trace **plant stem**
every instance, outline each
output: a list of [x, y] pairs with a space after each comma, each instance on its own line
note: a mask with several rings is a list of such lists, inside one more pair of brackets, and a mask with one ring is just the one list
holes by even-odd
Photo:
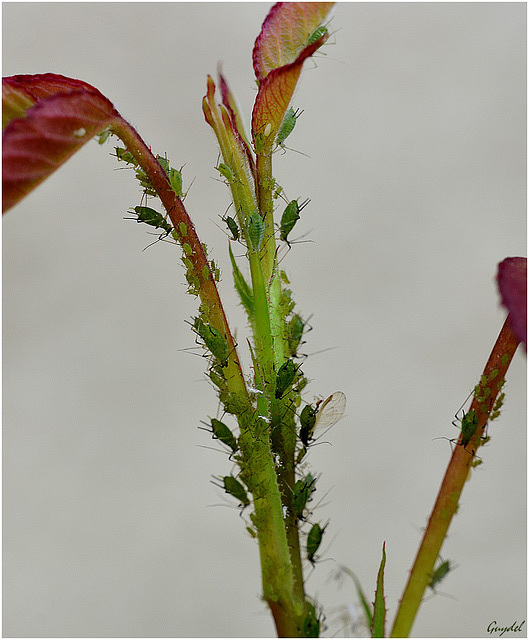
[[482, 385], [491, 390], [481, 403], [475, 393], [470, 410], [474, 409], [478, 417], [478, 427], [473, 437], [466, 447], [461, 446], [461, 437], [455, 449], [445, 475], [412, 569], [394, 622], [391, 637], [408, 637], [420, 605], [424, 592], [428, 586], [445, 537], [452, 519], [457, 511], [461, 494], [468, 477], [474, 455], [480, 445], [484, 430], [497, 397], [503, 385], [506, 373], [519, 342], [510, 328], [510, 316], [508, 316], [497, 339], [481, 378]]
[[145, 172], [163, 204], [175, 229], [179, 229], [182, 222], [187, 231], [184, 237], [180, 235], [179, 240], [181, 244], [187, 243], [192, 249], [189, 258], [193, 263], [197, 279], [200, 283], [199, 293], [202, 303], [210, 310], [210, 323], [226, 337], [228, 348], [228, 364], [225, 375], [230, 392], [236, 395], [241, 408], [251, 406], [235, 343], [233, 338], [204, 248], [198, 237], [194, 226], [180, 198], [176, 196], [162, 167], [136, 131], [123, 119], [112, 126], [113, 132], [121, 139]]

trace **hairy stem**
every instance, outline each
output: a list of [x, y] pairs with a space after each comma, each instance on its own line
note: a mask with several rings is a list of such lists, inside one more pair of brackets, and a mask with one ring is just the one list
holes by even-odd
[[195, 227], [182, 202], [172, 189], [165, 172], [160, 164], [138, 134], [124, 119], [112, 125], [112, 131], [121, 139], [145, 172], [163, 204], [176, 230], [180, 229], [181, 222], [185, 226], [186, 234], [179, 234], [179, 242], [190, 246], [192, 250], [188, 257], [193, 263], [197, 279], [200, 283], [199, 292], [202, 303], [208, 308], [210, 315], [210, 323], [225, 336], [228, 346], [228, 365], [226, 369], [226, 380], [231, 393], [236, 394], [241, 405], [250, 408], [250, 402], [235, 343], [232, 336], [206, 253], [196, 233]]
[[510, 328], [510, 318], [508, 315], [485, 367], [481, 379], [482, 386], [490, 390], [482, 402], [475, 394], [470, 410], [474, 409], [478, 417], [478, 427], [473, 437], [465, 447], [461, 445], [461, 437], [454, 451], [446, 472], [405, 589], [393, 626], [391, 637], [408, 637], [426, 589], [430, 581], [433, 570], [452, 519], [457, 511], [461, 494], [465, 483], [468, 479], [474, 455], [480, 445], [484, 430], [494, 405], [504, 383], [506, 373], [519, 342]]

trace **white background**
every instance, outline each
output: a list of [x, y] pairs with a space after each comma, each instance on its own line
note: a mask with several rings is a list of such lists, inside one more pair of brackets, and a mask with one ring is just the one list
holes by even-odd
[[[478, 379], [505, 318], [494, 281], [498, 261], [525, 254], [525, 3], [338, 4], [331, 25], [332, 41], [306, 67], [292, 106], [305, 110], [287, 144], [310, 157], [291, 152], [274, 156], [275, 175], [290, 197], [311, 198], [294, 233], [315, 241], [294, 246], [282, 264], [290, 275], [299, 311], [310, 319], [304, 371], [312, 381], [305, 399], [342, 389], [348, 396], [347, 415], [309, 455], [319, 479], [315, 520], [330, 521], [322, 546], [324, 557], [307, 583], [308, 592], [325, 605], [330, 634], [340, 634], [339, 607], [357, 600], [351, 581], [340, 589], [331, 576], [340, 563], [354, 570], [372, 600], [383, 540], [387, 548], [386, 604], [391, 622], [450, 455], [450, 443], [435, 438], [458, 436], [451, 419]], [[273, 623], [261, 600], [257, 544], [246, 534], [244, 521], [210, 480], [231, 470], [227, 457], [204, 447], [213, 443], [198, 424], [217, 412], [216, 397], [204, 377], [206, 361], [187, 351], [195, 342], [186, 321], [197, 311], [194, 299], [186, 295], [178, 249], [163, 242], [141, 252], [152, 239], [145, 226], [122, 220], [129, 208], [139, 203], [140, 192], [131, 172], [118, 170], [110, 142], [102, 149], [93, 141], [4, 218], [4, 636], [273, 636]], [[221, 291], [240, 345], [245, 345], [246, 322], [233, 294], [222, 216], [229, 201], [226, 187], [216, 180], [217, 143], [200, 110], [208, 73], [214, 74], [219, 60], [248, 120], [255, 93], [250, 51], [270, 4], [148, 3], [4, 3], [4, 74], [55, 72], [85, 80], [103, 91], [153, 148], [184, 169], [185, 186], [195, 179], [185, 205], [224, 273]], [[485, 636], [490, 621], [506, 627], [525, 618], [526, 461], [525, 354], [520, 351], [508, 373], [505, 411], [490, 429], [491, 441], [465, 490], [441, 554], [458, 566], [438, 588], [454, 599], [439, 595], [422, 604], [413, 632], [415, 636]]]

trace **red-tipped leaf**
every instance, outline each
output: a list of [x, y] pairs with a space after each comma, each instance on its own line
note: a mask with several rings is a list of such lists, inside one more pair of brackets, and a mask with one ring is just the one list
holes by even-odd
[[256, 41], [253, 52], [254, 68], [260, 84], [252, 115], [252, 132], [255, 144], [256, 136], [262, 136], [262, 145], [264, 153], [270, 153], [275, 139], [291, 100], [301, 72], [304, 61], [318, 50], [328, 38], [326, 30], [316, 39], [311, 38], [319, 28], [332, 7], [334, 3], [276, 3], [264, 22], [261, 32]]
[[121, 119], [111, 102], [96, 89], [84, 82], [51, 74], [33, 76], [17, 76], [3, 79], [3, 108], [7, 111], [9, 122], [3, 132], [3, 212], [8, 210], [52, 173], [85, 143], [108, 126]]
[[322, 25], [335, 3], [287, 2], [275, 3], [264, 22], [260, 33], [255, 42], [252, 56], [255, 74], [258, 81], [262, 82], [272, 70], [292, 63], [296, 60], [303, 49], [308, 46], [311, 37], [318, 27]]
[[510, 326], [515, 336], [527, 346], [527, 259], [522, 257], [513, 257], [504, 259], [498, 266], [498, 273], [497, 277], [498, 285], [503, 304], [510, 314]]

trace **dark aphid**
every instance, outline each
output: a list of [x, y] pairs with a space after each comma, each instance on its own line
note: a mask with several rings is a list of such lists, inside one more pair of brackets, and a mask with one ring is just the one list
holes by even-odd
[[276, 381], [275, 398], [280, 399], [293, 382], [297, 371], [297, 368], [292, 359], [289, 359], [283, 363], [277, 373]]
[[213, 435], [213, 437], [219, 440], [224, 444], [230, 448], [235, 453], [238, 449], [237, 439], [227, 425], [217, 419], [213, 418], [211, 420], [211, 424]]
[[205, 323], [199, 318], [197, 316], [193, 326], [197, 333], [203, 340], [206, 346], [214, 357], [217, 360], [221, 367], [226, 367], [228, 363], [228, 347], [224, 336], [214, 327], [209, 324]]
[[223, 220], [225, 221], [228, 228], [232, 235], [232, 240], [237, 241], [239, 238], [239, 228], [236, 221], [232, 217], [228, 216]]
[[[158, 229], [162, 229], [165, 233], [160, 234], [160, 239], [169, 235], [173, 230], [173, 228], [167, 220], [160, 213], [149, 207], [143, 206], [135, 206], [134, 211], [137, 217], [136, 220], [138, 223], [142, 222]], [[133, 218], [127, 218], [130, 219], [135, 219]]]
[[284, 142], [292, 132], [296, 124], [297, 118], [303, 113], [298, 110], [294, 110], [291, 106], [286, 112], [277, 134], [276, 139], [276, 144], [284, 149]]
[[297, 200], [292, 200], [286, 207], [282, 215], [280, 223], [280, 239], [288, 243], [288, 235], [292, 230], [300, 216], [300, 212], [309, 204], [310, 200], [307, 200], [300, 205], [299, 205]]
[[299, 438], [306, 448], [309, 442], [312, 438], [317, 416], [318, 410], [308, 403], [301, 412], [300, 417], [301, 428], [300, 429]]
[[[461, 421], [461, 440], [460, 445], [466, 449], [466, 446], [470, 441], [474, 435], [478, 426], [478, 417], [475, 410], [473, 408], [465, 414], [464, 412]], [[454, 420], [454, 426], [458, 426]]]
[[307, 505], [310, 500], [312, 495], [316, 489], [315, 485], [316, 479], [309, 473], [306, 477], [297, 481], [296, 482], [293, 489], [292, 502], [294, 512], [297, 518], [301, 520]]
[[264, 236], [265, 228], [265, 223], [263, 219], [260, 214], [256, 211], [254, 211], [249, 220], [248, 225], [248, 234], [252, 247], [255, 252], [259, 250]]
[[315, 555], [319, 548], [321, 543], [324, 532], [327, 526], [321, 527], [319, 523], [315, 523], [311, 528], [308, 534], [306, 546], [307, 556], [312, 565], [315, 565]]
[[250, 502], [247, 492], [241, 483], [237, 479], [230, 475], [223, 478], [223, 482], [226, 493], [230, 494], [238, 500], [243, 507], [249, 506]]
[[309, 45], [315, 42], [328, 33], [328, 30], [326, 26], [320, 26], [310, 35], [308, 39], [308, 43]]

